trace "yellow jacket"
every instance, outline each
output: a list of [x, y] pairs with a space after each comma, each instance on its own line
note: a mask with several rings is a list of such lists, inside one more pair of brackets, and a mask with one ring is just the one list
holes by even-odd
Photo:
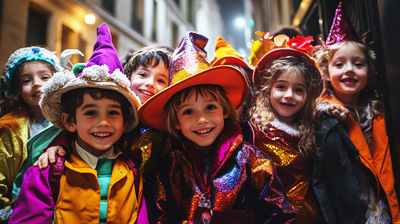
[[[65, 161], [65, 171], [60, 180], [60, 192], [55, 207], [54, 215], [57, 223], [98, 223], [100, 211], [100, 187], [97, 178], [97, 171], [91, 168], [81, 159], [79, 155], [75, 152], [68, 161]], [[135, 223], [139, 212], [139, 206], [142, 200], [142, 180], [139, 184], [139, 189], [135, 188], [133, 172], [125, 162], [117, 158], [114, 161], [109, 188], [107, 218], [107, 223]], [[136, 190], [138, 190], [138, 194], [136, 194]]]

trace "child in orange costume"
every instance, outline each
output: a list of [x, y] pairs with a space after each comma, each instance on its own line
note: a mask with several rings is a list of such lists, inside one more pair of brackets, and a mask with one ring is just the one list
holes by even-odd
[[350, 111], [348, 118], [344, 120], [337, 119], [326, 114], [322, 114], [317, 130], [317, 146], [314, 171], [313, 185], [327, 223], [400, 223], [399, 207], [394, 186], [394, 178], [390, 153], [383, 115], [383, 106], [377, 99], [373, 81], [374, 69], [373, 60], [374, 56], [367, 46], [361, 42], [342, 10], [340, 2], [330, 33], [326, 42], [327, 47], [319, 56], [317, 63], [323, 75], [326, 89], [320, 100], [318, 107], [322, 108], [333, 104], [340, 105]]

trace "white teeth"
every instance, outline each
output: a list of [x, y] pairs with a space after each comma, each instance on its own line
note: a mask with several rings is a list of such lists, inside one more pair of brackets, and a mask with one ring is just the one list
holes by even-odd
[[93, 133], [94, 136], [99, 137], [106, 137], [111, 136], [111, 133]]
[[201, 134], [205, 134], [211, 131], [213, 129], [211, 128], [207, 128], [209, 129], [205, 129], [196, 131], [194, 132]]
[[144, 90], [141, 90], [139, 91], [145, 95], [151, 96], [154, 95], [152, 92]]

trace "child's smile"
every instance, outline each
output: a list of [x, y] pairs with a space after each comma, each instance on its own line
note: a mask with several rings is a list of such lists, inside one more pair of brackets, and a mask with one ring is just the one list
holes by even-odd
[[[87, 93], [83, 96], [83, 102], [81, 106], [77, 108], [75, 118], [76, 120], [65, 126], [69, 131], [74, 132], [76, 131], [78, 135], [77, 140], [80, 146], [93, 155], [100, 156], [113, 146], [115, 142], [119, 140], [124, 130], [123, 116], [120, 103], [106, 98], [95, 100]], [[63, 116], [67, 114], [64, 113]]]
[[210, 146], [220, 134], [224, 126], [224, 119], [228, 116], [224, 114], [222, 106], [216, 101], [210, 97], [203, 98], [199, 93], [196, 97], [196, 93], [191, 92], [191, 96], [179, 106], [177, 114], [178, 116], [179, 124], [176, 125], [176, 128], [181, 130], [183, 135], [190, 140], [199, 146], [203, 147], [206, 146]]
[[300, 74], [296, 72], [288, 72], [286, 71], [279, 75], [279, 76], [272, 86], [271, 93], [271, 104], [275, 112], [276, 117], [281, 121], [286, 123], [290, 125], [294, 122], [298, 112], [302, 109], [305, 101], [306, 90], [305, 89], [305, 83]]
[[169, 71], [165, 64], [161, 60], [157, 66], [150, 67], [146, 67], [140, 66], [137, 70], [133, 72], [130, 79], [131, 83], [131, 90], [135, 92], [140, 99], [142, 104], [155, 94], [167, 87], [168, 83]]
[[360, 91], [365, 87], [367, 83], [367, 79], [368, 67], [366, 63], [365, 57], [362, 51], [357, 47], [351, 44], [347, 44], [346, 47], [341, 48], [336, 51], [333, 56], [328, 66], [329, 76], [328, 80], [331, 84], [335, 93], [339, 100], [347, 104], [354, 105], [358, 105], [358, 96]]

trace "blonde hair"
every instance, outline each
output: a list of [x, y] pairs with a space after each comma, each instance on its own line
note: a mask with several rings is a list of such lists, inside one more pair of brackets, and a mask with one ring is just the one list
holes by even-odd
[[237, 124], [239, 119], [236, 111], [234, 107], [228, 97], [227, 97], [223, 88], [217, 85], [204, 84], [202, 85], [198, 85], [186, 88], [178, 92], [171, 97], [164, 108], [163, 116], [165, 121], [165, 130], [167, 131], [176, 138], [180, 140], [180, 136], [178, 130], [176, 129], [176, 125], [179, 124], [177, 114], [179, 106], [194, 94], [195, 94], [196, 98], [200, 95], [204, 98], [208, 97], [213, 99], [220, 103], [223, 109], [223, 113], [228, 115], [227, 119]]
[[300, 57], [286, 56], [270, 62], [266, 69], [261, 72], [262, 84], [258, 93], [257, 94], [257, 99], [255, 104], [251, 110], [251, 121], [263, 129], [266, 129], [267, 125], [276, 117], [274, 110], [271, 104], [271, 90], [274, 83], [283, 72], [295, 72], [301, 75], [306, 85], [305, 103], [302, 108], [297, 114], [297, 119], [302, 136], [300, 140], [301, 145], [304, 151], [303, 154], [309, 155], [313, 152], [315, 143], [315, 132], [314, 128], [315, 124], [315, 115], [316, 111], [315, 106], [315, 102], [321, 92], [322, 81], [319, 73], [315, 66], [304, 58]]
[[340, 49], [348, 45], [352, 45], [360, 49], [364, 55], [366, 60], [368, 70], [367, 73], [367, 84], [364, 89], [360, 91], [359, 98], [361, 105], [365, 104], [370, 103], [372, 111], [374, 115], [383, 115], [383, 105], [378, 99], [378, 95], [375, 86], [375, 65], [374, 67], [375, 54], [372, 50], [362, 43], [351, 41], [345, 41], [343, 42], [335, 43], [330, 46], [316, 55], [317, 59], [317, 65], [322, 75], [324, 84], [324, 89], [323, 94], [334, 97], [334, 93], [333, 88], [331, 84], [328, 80], [329, 76], [329, 72], [328, 67], [336, 52]]

